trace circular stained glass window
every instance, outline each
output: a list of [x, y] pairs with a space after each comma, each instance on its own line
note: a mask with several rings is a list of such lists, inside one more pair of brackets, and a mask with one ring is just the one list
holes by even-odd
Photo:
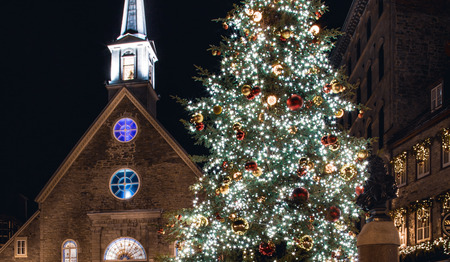
[[136, 172], [130, 169], [121, 169], [114, 174], [111, 179], [110, 184], [110, 189], [113, 195], [120, 199], [124, 199], [124, 200], [132, 198], [137, 192], [139, 188], [139, 178]]
[[115, 124], [114, 129], [114, 135], [117, 140], [121, 142], [128, 142], [132, 140], [133, 140], [137, 133], [137, 124], [132, 119], [128, 118], [122, 118]]

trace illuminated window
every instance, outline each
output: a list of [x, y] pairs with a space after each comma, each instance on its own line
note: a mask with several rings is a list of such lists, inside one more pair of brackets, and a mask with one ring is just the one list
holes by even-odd
[[[430, 161], [429, 156], [425, 159], [421, 160], [417, 160], [417, 177], [420, 178], [425, 176], [429, 174], [430, 172]], [[429, 148], [425, 149], [429, 152]]]
[[132, 119], [128, 118], [125, 118], [121, 119], [115, 124], [114, 129], [114, 135], [117, 140], [121, 142], [128, 142], [132, 140], [133, 140], [137, 133], [137, 125]]
[[63, 243], [62, 250], [62, 262], [77, 262], [77, 245], [75, 241], [71, 240], [67, 240]]
[[135, 55], [134, 55], [130, 53], [129, 54], [125, 54], [122, 58], [122, 66], [123, 64], [122, 71], [122, 80], [126, 81], [129, 80], [133, 80], [135, 77]]
[[434, 111], [442, 107], [442, 83], [432, 89], [431, 92], [431, 111]]
[[105, 252], [104, 259], [106, 261], [120, 261], [124, 260], [131, 261], [146, 261], [146, 254], [144, 249], [142, 245], [136, 240], [132, 238], [125, 237], [114, 240], [108, 247]]
[[407, 236], [406, 217], [406, 211], [403, 210], [397, 213], [394, 218], [394, 224], [396, 227], [399, 233], [400, 243], [401, 247], [405, 247], [407, 244]]
[[396, 180], [398, 186], [401, 186], [406, 185], [407, 175], [407, 152], [403, 152], [394, 158], [393, 162], [394, 172]]
[[430, 208], [428, 207], [420, 207], [416, 212], [416, 219], [417, 223], [416, 232], [417, 243], [423, 242], [431, 239], [430, 224], [431, 220], [430, 217]]
[[442, 150], [442, 160], [443, 164], [442, 162], [443, 167], [446, 167], [450, 165], [450, 150], [446, 150], [443, 145]]
[[14, 253], [17, 258], [23, 257], [27, 257], [27, 238], [25, 237], [18, 237], [19, 238], [16, 238], [15, 245], [14, 247], [15, 251]]
[[430, 172], [430, 150], [431, 142], [430, 138], [428, 138], [423, 141], [413, 146], [413, 150], [415, 155], [416, 160], [417, 178], [420, 178], [425, 176], [429, 174]]
[[139, 178], [135, 171], [128, 169], [121, 169], [115, 173], [112, 177], [110, 181], [110, 189], [113, 195], [120, 199], [130, 199], [136, 194], [139, 189]]

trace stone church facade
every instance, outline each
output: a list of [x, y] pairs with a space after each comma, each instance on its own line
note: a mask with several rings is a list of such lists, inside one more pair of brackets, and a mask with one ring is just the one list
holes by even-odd
[[125, 0], [124, 15], [121, 36], [109, 46], [112, 54], [111, 73], [111, 80], [108, 86], [110, 102], [67, 157], [36, 198], [40, 208], [0, 250], [0, 261], [6, 262], [13, 261], [71, 262], [84, 261], [153, 261], [157, 257], [163, 255], [173, 255], [175, 251], [174, 244], [158, 234], [158, 230], [165, 225], [163, 213], [191, 206], [193, 198], [188, 189], [202, 173], [197, 166], [193, 164], [184, 150], [170, 135], [155, 118], [157, 96], [154, 90], [154, 64], [157, 60], [154, 42], [147, 40], [143, 0]]

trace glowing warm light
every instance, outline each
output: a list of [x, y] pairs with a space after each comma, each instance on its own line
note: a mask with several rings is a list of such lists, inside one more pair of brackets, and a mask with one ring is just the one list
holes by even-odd
[[309, 32], [313, 34], [314, 35], [315, 35], [319, 34], [320, 30], [320, 27], [316, 25], [314, 25], [310, 28]]
[[270, 95], [269, 97], [268, 95], [267, 101], [268, 105], [272, 106], [276, 104], [277, 102], [277, 97], [274, 95]]
[[257, 11], [253, 13], [253, 21], [256, 22], [260, 22], [262, 19], [262, 13], [258, 11]]
[[279, 64], [277, 64], [273, 66], [273, 73], [278, 76], [282, 74], [283, 72], [283, 66]]

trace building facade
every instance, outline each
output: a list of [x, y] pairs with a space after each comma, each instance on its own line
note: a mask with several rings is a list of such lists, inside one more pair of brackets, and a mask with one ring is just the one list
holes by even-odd
[[162, 256], [174, 256], [175, 244], [157, 232], [166, 225], [163, 214], [183, 208], [191, 206], [193, 197], [188, 189], [202, 173], [181, 147], [160, 124], [156, 119], [156, 105], [157, 97], [154, 87], [154, 65], [157, 60], [154, 42], [147, 39], [143, 0], [125, 0], [124, 14], [121, 34], [115, 42], [109, 45], [111, 52], [111, 81], [107, 86], [110, 100], [108, 104], [45, 186], [35, 200], [39, 205], [39, 209], [0, 249], [0, 261], [6, 262], [13, 261], [71, 262], [84, 261], [152, 261]]
[[[335, 66], [345, 66], [349, 76], [349, 82], [358, 86], [354, 91], [354, 101], [368, 107], [364, 112], [347, 112], [341, 122], [353, 135], [374, 138], [372, 153], [380, 155], [391, 164], [391, 173], [396, 179], [399, 187], [398, 198], [392, 201], [389, 206], [401, 238], [401, 258], [424, 256], [431, 261], [439, 261], [450, 256], [448, 248], [444, 250], [443, 245], [449, 243], [444, 224], [449, 211], [450, 169], [449, 165], [450, 91], [450, 54], [449, 50], [450, 40], [450, 2], [443, 0], [424, 1], [414, 0], [354, 0], [346, 19], [343, 29], [346, 34], [338, 42], [332, 56]], [[432, 252], [424, 251], [430, 247], [434, 248]]]

